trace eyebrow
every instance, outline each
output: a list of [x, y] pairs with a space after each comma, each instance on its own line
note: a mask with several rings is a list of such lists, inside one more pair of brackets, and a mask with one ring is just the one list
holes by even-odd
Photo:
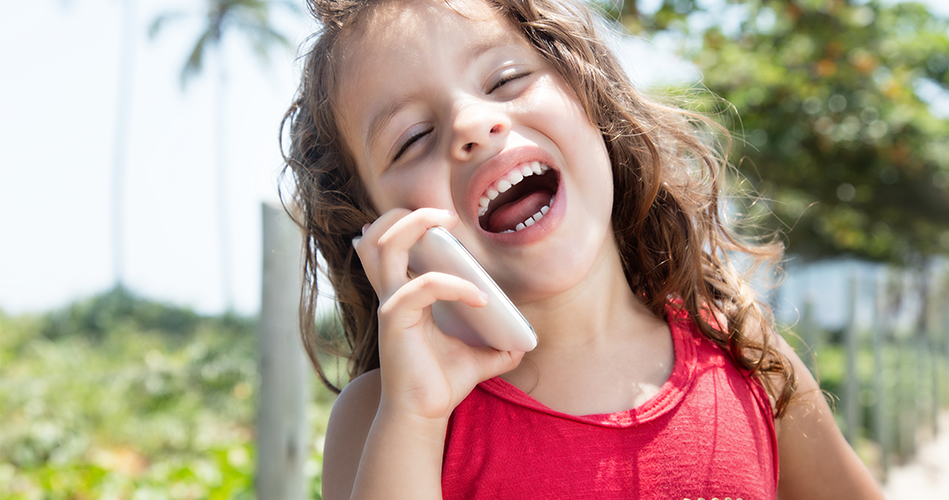
[[[375, 112], [369, 124], [366, 137], [366, 145], [370, 148], [375, 142], [379, 133], [392, 119], [399, 111], [410, 103], [424, 94], [421, 90], [408, 94], [401, 95], [389, 102], [376, 113]], [[465, 62], [462, 67], [457, 69], [459, 72], [469, 65], [471, 61], [494, 49], [505, 46], [494, 41], [476, 44], [466, 53]]]
[[371, 146], [377, 140], [377, 136], [385, 125], [389, 123], [394, 116], [403, 108], [416, 98], [421, 93], [414, 93], [400, 96], [386, 105], [377, 113], [375, 113], [370, 123], [367, 134], [366, 145]]

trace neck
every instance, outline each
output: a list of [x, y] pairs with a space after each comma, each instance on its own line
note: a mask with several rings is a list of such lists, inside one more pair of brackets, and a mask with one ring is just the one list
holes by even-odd
[[617, 251], [612, 245], [605, 245], [602, 254], [588, 274], [575, 286], [557, 295], [525, 304], [519, 304], [521, 311], [530, 321], [538, 335], [539, 341], [537, 349], [528, 355], [528, 359], [534, 352], [566, 349], [572, 349], [599, 344], [609, 345], [616, 334], [627, 336], [630, 330], [639, 330], [636, 326], [656, 319], [629, 288]]
[[581, 282], [567, 291], [544, 300], [519, 305], [538, 333], [538, 347], [525, 355], [519, 367], [501, 377], [551, 408], [573, 414], [606, 413], [636, 407], [657, 392], [671, 372], [674, 359], [672, 341], [665, 321], [651, 313], [629, 288], [615, 247], [606, 244], [607, 251]]

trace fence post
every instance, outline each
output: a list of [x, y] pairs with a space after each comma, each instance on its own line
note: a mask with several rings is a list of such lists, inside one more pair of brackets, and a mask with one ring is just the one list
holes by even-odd
[[859, 423], [859, 398], [860, 386], [857, 371], [857, 352], [858, 348], [857, 333], [857, 275], [851, 276], [849, 304], [849, 320], [844, 330], [846, 354], [846, 377], [844, 389], [845, 398], [844, 402], [845, 408], [844, 414], [846, 423], [845, 434], [847, 441], [854, 447]]
[[300, 232], [281, 207], [263, 203], [262, 207], [263, 259], [262, 293], [259, 335], [259, 356], [260, 384], [257, 426], [256, 495], [261, 500], [303, 500], [306, 496], [304, 465], [309, 451], [305, 412], [308, 395], [308, 377], [307, 366], [298, 332], [297, 313], [302, 275]]
[[[933, 321], [931, 325], [932, 359], [933, 357], [932, 372], [933, 424], [933, 436], [938, 435], [940, 431], [939, 426], [939, 416], [942, 411], [942, 385], [940, 381], [940, 376], [941, 369], [946, 360], [946, 324], [945, 322], [946, 314], [945, 310], [937, 306], [933, 308]], [[949, 292], [949, 289], [938, 290], [938, 288], [933, 297], [934, 302], [941, 297], [945, 300], [945, 293]]]
[[925, 331], [927, 351], [930, 361], [929, 370], [930, 382], [930, 422], [929, 422], [934, 439], [939, 431], [940, 401], [939, 396], [939, 367], [941, 359], [938, 332], [940, 328], [940, 320], [938, 312], [938, 300], [941, 295], [940, 284], [934, 279], [924, 292], [930, 297], [925, 302], [927, 309], [925, 313], [927, 318]]
[[801, 339], [805, 345], [801, 353], [802, 359], [807, 367], [815, 378], [819, 377], [817, 366], [817, 356], [820, 342], [817, 323], [814, 317], [814, 303], [809, 295], [805, 300], [803, 305], [801, 319]]
[[873, 332], [874, 384], [875, 399], [874, 406], [874, 437], [880, 449], [880, 461], [882, 477], [882, 481], [886, 481], [888, 475], [890, 446], [886, 423], [887, 418], [886, 405], [887, 401], [884, 388], [884, 375], [887, 370], [884, 362], [883, 351], [884, 335], [889, 327], [889, 318], [887, 312], [886, 277], [884, 273], [882, 279], [877, 281], [875, 289], [874, 306], [875, 310]]

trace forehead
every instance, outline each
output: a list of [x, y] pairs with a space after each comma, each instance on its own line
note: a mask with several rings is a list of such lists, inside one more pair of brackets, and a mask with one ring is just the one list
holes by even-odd
[[[479, 33], [492, 32], [513, 34], [513, 28], [505, 21], [486, 2], [479, 0], [383, 0], [368, 8], [365, 14], [343, 39], [340, 49], [341, 73], [345, 74], [349, 70], [360, 70], [374, 56], [381, 56], [380, 52], [394, 53], [408, 49], [439, 49], [450, 35], [468, 34], [475, 35]], [[435, 50], [431, 50], [429, 56], [434, 54]], [[426, 54], [416, 53], [420, 57]]]
[[345, 141], [352, 149], [358, 149], [369, 128], [369, 120], [394, 102], [414, 92], [422, 92], [427, 85], [434, 81], [436, 74], [460, 74], [474, 56], [491, 48], [511, 44], [526, 45], [526, 41], [510, 24], [484, 2], [477, 0], [388, 0], [375, 5], [343, 40], [338, 52], [337, 111]]

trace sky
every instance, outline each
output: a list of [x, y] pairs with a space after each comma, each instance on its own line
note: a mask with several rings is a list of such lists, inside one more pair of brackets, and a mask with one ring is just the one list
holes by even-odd
[[[10, 313], [44, 310], [109, 289], [115, 281], [111, 263], [111, 176], [116, 112], [122, 4], [119, 0], [35, 0], [8, 3], [0, 20], [0, 218], [0, 308]], [[131, 113], [128, 129], [124, 281], [135, 293], [209, 313], [226, 307], [221, 285], [220, 254], [216, 227], [214, 163], [214, 97], [216, 70], [210, 60], [205, 72], [182, 89], [178, 74], [200, 30], [200, 2], [138, 0]], [[225, 39], [224, 57], [228, 74], [225, 90], [226, 184], [233, 301], [236, 311], [254, 313], [260, 303], [260, 203], [277, 201], [276, 178], [282, 163], [277, 140], [281, 119], [294, 94], [299, 71], [293, 51], [274, 50], [269, 63], [262, 64], [241, 39]], [[193, 13], [151, 39], [146, 34], [150, 21], [161, 13], [179, 10]], [[302, 18], [281, 21], [297, 46], [313, 28]]]
[[[111, 265], [111, 174], [115, 134], [122, 0], [32, 0], [28, 2], [7, 2], [0, 24], [0, 310], [13, 314], [46, 311], [112, 288], [116, 278]], [[223, 311], [229, 302], [222, 289], [222, 260], [218, 232], [215, 189], [214, 104], [217, 59], [209, 60], [204, 72], [182, 89], [178, 74], [201, 28], [200, 0], [137, 0], [130, 120], [127, 132], [123, 281], [135, 294], [211, 314]], [[224, 124], [229, 263], [232, 305], [238, 313], [257, 314], [261, 292], [261, 203], [278, 203], [277, 182], [282, 163], [278, 142], [280, 122], [292, 99], [300, 76], [299, 49], [316, 26], [304, 15], [278, 16], [277, 26], [292, 39], [294, 50], [274, 50], [263, 64], [240, 37], [225, 38], [223, 56], [226, 72]], [[669, 84], [699, 80], [700, 76], [692, 67], [641, 39], [612, 37], [613, 44], [636, 85]], [[159, 14], [175, 11], [191, 13], [150, 39], [146, 29]]]
[[[112, 172], [121, 38], [122, 1], [118, 0], [33, 0], [7, 3], [0, 19], [0, 170], [0, 310], [13, 314], [46, 311], [112, 288], [116, 280], [111, 257]], [[137, 0], [130, 118], [127, 131], [123, 283], [138, 295], [208, 313], [222, 312], [229, 302], [223, 291], [215, 192], [214, 101], [218, 60], [209, 60], [204, 71], [183, 88], [178, 80], [181, 68], [201, 29], [200, 2], [183, 0]], [[316, 26], [305, 15], [281, 15], [277, 24], [293, 41], [294, 50], [274, 50], [264, 65], [240, 37], [225, 38], [223, 54], [226, 71], [224, 119], [227, 211], [229, 233], [231, 298], [235, 311], [252, 315], [259, 309], [261, 289], [261, 203], [277, 203], [277, 178], [282, 166], [278, 140], [280, 122], [293, 97], [300, 74], [299, 47]], [[664, 81], [697, 78], [686, 66], [677, 66], [642, 40], [625, 40], [621, 49], [627, 60], [656, 71], [649, 75], [635, 72], [634, 79], [644, 84], [663, 74]], [[159, 14], [175, 11], [191, 13], [149, 39], [147, 28]]]

